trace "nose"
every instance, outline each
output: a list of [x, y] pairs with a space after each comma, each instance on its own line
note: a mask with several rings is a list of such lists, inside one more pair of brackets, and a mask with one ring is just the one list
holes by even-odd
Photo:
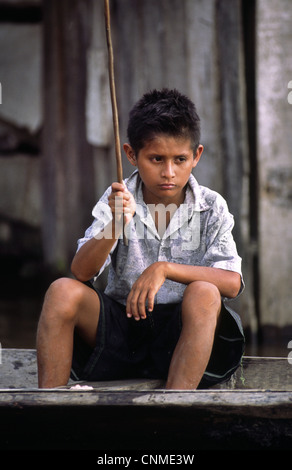
[[171, 162], [165, 162], [162, 169], [162, 177], [167, 178], [173, 178], [175, 176], [174, 167], [173, 163]]

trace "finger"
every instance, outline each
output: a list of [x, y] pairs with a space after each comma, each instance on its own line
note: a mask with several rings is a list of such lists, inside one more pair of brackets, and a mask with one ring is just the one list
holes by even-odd
[[129, 208], [129, 210], [130, 210], [132, 206], [132, 202], [130, 198], [129, 194], [127, 194], [119, 192], [114, 192], [116, 193], [111, 193], [113, 194], [109, 196], [109, 204], [115, 205], [120, 208], [124, 207], [125, 208]]
[[143, 292], [144, 293], [140, 293], [140, 294], [137, 301], [137, 306], [139, 315], [141, 319], [145, 319], [147, 315], [146, 314], [146, 301], [147, 295]]
[[119, 190], [115, 191], [113, 191], [109, 196], [109, 200], [113, 200], [120, 199], [122, 201], [126, 200], [125, 201], [129, 200], [129, 194], [123, 192]]
[[121, 213], [124, 211], [124, 207], [126, 207], [128, 203], [128, 196], [120, 192], [116, 192], [109, 196], [109, 204], [113, 212]]
[[128, 295], [126, 305], [126, 313], [128, 318], [131, 318], [133, 316], [133, 312], [131, 307], [132, 303], [133, 292], [132, 289]]
[[150, 290], [148, 294], [148, 311], [151, 312], [152, 312], [154, 308], [154, 304], [156, 292], [154, 290]]
[[127, 300], [126, 308], [127, 316], [130, 317], [134, 317], [135, 320], [140, 320], [140, 318], [146, 318], [146, 312], [145, 308], [146, 300], [146, 294], [141, 292], [136, 286], [133, 286], [132, 289], [129, 294]]
[[138, 295], [136, 294], [132, 296], [130, 302], [130, 311], [132, 315], [136, 321], [140, 320], [140, 316], [138, 304]]
[[115, 183], [112, 183], [111, 187], [113, 192], [119, 191], [124, 192], [125, 192], [127, 188], [126, 187], [123, 183], [113, 182]]

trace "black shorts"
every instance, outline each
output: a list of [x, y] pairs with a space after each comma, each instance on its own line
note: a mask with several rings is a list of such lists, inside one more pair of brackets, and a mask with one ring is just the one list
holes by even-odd
[[[138, 378], [166, 379], [171, 359], [181, 331], [181, 304], [167, 304], [155, 305], [153, 312], [147, 312], [147, 318], [139, 321], [127, 317], [125, 307], [101, 292], [96, 290], [100, 300], [101, 308], [95, 347], [93, 351], [75, 332], [71, 376], [72, 380], [98, 381], [105, 381]], [[222, 302], [222, 308], [216, 332], [211, 356], [207, 367], [200, 384], [198, 388], [206, 388], [217, 383], [225, 381], [230, 377], [240, 364], [244, 349], [244, 337], [241, 322], [239, 316]]]

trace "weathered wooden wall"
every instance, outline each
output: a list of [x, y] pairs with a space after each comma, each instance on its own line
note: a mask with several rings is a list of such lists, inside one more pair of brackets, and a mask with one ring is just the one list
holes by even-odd
[[257, 145], [259, 173], [259, 259], [260, 287], [259, 296], [260, 302], [261, 322], [267, 331], [273, 332], [275, 325], [279, 327], [290, 327], [290, 336], [286, 339], [291, 339], [292, 310], [290, 297], [291, 289], [292, 243], [292, 107], [288, 100], [288, 84], [292, 77], [292, 3], [288, 0], [257, 0], [257, 117], [258, 139]]
[[89, 220], [83, 207], [91, 207], [94, 203], [93, 157], [91, 148], [86, 137], [85, 104], [87, 77], [87, 52], [89, 41], [88, 26], [90, 1], [72, 1], [62, 0], [62, 2], [54, 1], [45, 1], [43, 5], [44, 32], [44, 122], [42, 167], [43, 215], [43, 242], [45, 258], [48, 265], [54, 265], [61, 271], [67, 268], [73, 255], [76, 242], [76, 235], [82, 232]]

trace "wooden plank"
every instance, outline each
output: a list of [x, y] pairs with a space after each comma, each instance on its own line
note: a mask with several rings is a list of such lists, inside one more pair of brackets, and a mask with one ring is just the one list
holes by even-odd
[[[8, 388], [0, 390], [0, 413], [1, 417], [0, 438], [0, 450], [22, 449], [41, 450], [49, 449], [100, 450], [123, 449], [138, 450], [193, 449], [194, 451], [210, 449], [291, 449], [292, 441], [292, 391], [247, 389], [239, 388], [186, 391], [176, 390], [169, 391], [159, 387], [159, 381], [138, 381], [90, 384], [93, 388], [89, 390], [73, 390], [68, 387], [47, 390], [32, 388], [36, 375], [36, 355], [34, 350], [2, 350], [2, 362], [1, 387], [5, 376], [10, 382], [10, 387], [15, 376], [23, 378], [16, 383], [23, 385], [21, 389]], [[238, 370], [239, 377], [233, 380], [232, 388], [241, 381], [242, 386], [252, 384], [263, 387], [265, 374], [270, 371], [269, 380], [279, 376], [279, 383], [276, 388], [280, 388], [281, 378], [285, 370], [285, 384], [291, 384], [291, 366], [285, 358], [247, 358], [243, 362], [243, 372]]]
[[[38, 389], [37, 370], [37, 363], [36, 350], [32, 349], [8, 349], [4, 348], [1, 352], [2, 362], [0, 366], [1, 375], [0, 376], [0, 392], [6, 389], [12, 389], [16, 390], [27, 389]], [[158, 380], [153, 380], [138, 379], [134, 380], [108, 382], [93, 383], [95, 389], [112, 390], [121, 390], [142, 389], [146, 390], [157, 387], [162, 385], [162, 381]], [[70, 380], [67, 388], [69, 388], [79, 382], [77, 382]]]
[[[292, 391], [292, 365], [288, 362], [287, 358], [257, 357], [244, 357], [241, 365], [227, 382], [214, 386], [213, 389], [228, 390], [259, 390]], [[36, 351], [32, 349], [28, 350], [20, 349], [2, 349], [2, 358], [0, 382], [0, 389], [28, 389], [37, 388], [37, 370]], [[114, 390], [145, 390], [163, 388], [163, 381], [159, 380], [153, 380], [138, 379], [134, 380], [129, 380], [109, 382], [87, 383], [94, 388], [101, 391]], [[77, 382], [69, 381], [68, 388], [72, 387]], [[82, 382], [85, 386], [87, 382]]]
[[194, 451], [210, 449], [291, 449], [292, 441], [292, 392], [236, 391], [152, 391], [148, 392], [128, 391], [103, 392], [96, 390], [89, 392], [74, 392], [62, 389], [46, 391], [7, 391], [1, 393], [0, 408], [1, 417], [0, 438], [0, 449], [75, 449], [105, 450], [116, 449], [141, 450], [148, 449], [193, 449]]
[[94, 389], [87, 391], [74, 391], [60, 387], [59, 389], [43, 389], [1, 390], [0, 409], [7, 408], [62, 408], [66, 407], [73, 408], [79, 407], [84, 408], [91, 407], [95, 408], [121, 407], [174, 408], [189, 408], [207, 411], [220, 415], [225, 413], [246, 416], [285, 419], [292, 419], [292, 409], [291, 404], [292, 392], [257, 390], [234, 391], [222, 390], [196, 390], [192, 391], [178, 390], [164, 390], [160, 389], [154, 390], [104, 390]]
[[0, 388], [20, 388], [37, 387], [37, 372], [36, 351], [32, 349], [8, 349], [4, 348], [1, 350], [0, 379]]
[[238, 390], [254, 389], [271, 390], [292, 391], [292, 367], [288, 362], [287, 358], [273, 357], [244, 357], [242, 363], [241, 367], [238, 368], [230, 380], [226, 384], [222, 384], [223, 388]]

